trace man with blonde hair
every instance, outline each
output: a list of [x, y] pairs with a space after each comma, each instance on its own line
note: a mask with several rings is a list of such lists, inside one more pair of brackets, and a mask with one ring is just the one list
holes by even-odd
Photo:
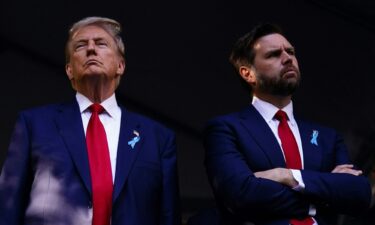
[[6, 159], [0, 177], [0, 225], [18, 225], [22, 224], [45, 225], [173, 225], [180, 224], [175, 138], [174, 133], [157, 122], [127, 110], [117, 104], [115, 92], [125, 69], [124, 45], [120, 35], [121, 27], [117, 21], [108, 18], [90, 17], [79, 21], [72, 26], [66, 46], [66, 72], [76, 93], [75, 99], [71, 102], [40, 107], [24, 111], [19, 114]]

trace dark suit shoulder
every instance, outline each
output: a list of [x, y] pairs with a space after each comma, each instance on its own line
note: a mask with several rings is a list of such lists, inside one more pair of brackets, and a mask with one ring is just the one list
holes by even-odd
[[[224, 124], [228, 126], [236, 126], [237, 123], [238, 125], [241, 121], [242, 120], [248, 117], [259, 116], [261, 115], [257, 112], [255, 112], [253, 107], [251, 106], [249, 106], [243, 109], [243, 110], [226, 114], [217, 116], [208, 120], [205, 126], [206, 129], [212, 126], [214, 126], [220, 124]], [[260, 115], [255, 115], [258, 114]]]
[[[60, 111], [64, 108], [65, 108], [69, 105], [70, 107], [74, 107], [74, 103], [69, 103], [71, 104], [65, 103], [54, 103], [56, 104], [51, 104], [34, 107], [23, 110], [19, 112], [19, 115], [23, 116], [27, 118], [37, 118], [46, 119], [51, 117], [52, 116], [56, 115], [56, 113]], [[77, 107], [79, 106], [77, 105], [76, 105]]]
[[36, 114], [40, 113], [45, 112], [55, 111], [65, 104], [61, 103], [54, 103], [56, 104], [51, 104], [39, 106], [34, 107], [22, 110], [20, 113], [29, 114]]
[[237, 111], [239, 112], [234, 112], [227, 114], [217, 116], [212, 118], [207, 121], [207, 125], [214, 123], [222, 122], [220, 123], [232, 122], [241, 118], [241, 115], [243, 111]]
[[296, 121], [299, 127], [307, 127], [313, 130], [318, 130], [323, 132], [326, 133], [336, 134], [337, 133], [336, 129], [333, 128], [325, 125], [323, 125], [319, 123], [307, 120], [301, 119], [296, 118]]
[[146, 127], [147, 129], [151, 129], [155, 131], [155, 132], [159, 132], [169, 134], [174, 134], [173, 130], [167, 127], [161, 123], [155, 120], [141, 114], [134, 112], [130, 111], [123, 107], [121, 107], [123, 112], [123, 116], [128, 117], [132, 120], [134, 120], [141, 124], [143, 126], [141, 127]]

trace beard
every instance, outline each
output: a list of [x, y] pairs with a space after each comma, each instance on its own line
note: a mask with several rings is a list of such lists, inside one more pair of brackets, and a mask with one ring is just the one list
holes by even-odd
[[297, 75], [296, 77], [292, 78], [283, 78], [281, 75], [277, 76], [271, 77], [261, 74], [257, 74], [258, 86], [259, 87], [257, 87], [260, 92], [270, 94], [270, 95], [283, 96], [283, 97], [292, 95], [295, 92], [299, 85], [300, 81], [300, 75], [299, 71], [296, 71]]

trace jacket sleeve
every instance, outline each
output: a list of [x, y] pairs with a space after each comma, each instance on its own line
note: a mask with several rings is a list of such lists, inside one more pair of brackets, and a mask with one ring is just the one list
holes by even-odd
[[358, 176], [342, 173], [330, 173], [335, 166], [343, 164], [351, 164], [349, 159], [347, 150], [343, 141], [342, 137], [338, 135], [334, 132], [334, 144], [331, 158], [328, 156], [325, 157], [331, 159], [333, 168], [329, 168], [329, 171], [325, 172], [306, 170], [301, 170], [302, 178], [305, 184], [305, 189], [303, 194], [307, 196], [318, 208], [332, 210], [336, 212], [351, 215], [357, 215], [364, 212], [369, 208], [371, 197], [371, 188], [368, 179], [362, 175]]
[[30, 188], [31, 180], [29, 145], [29, 140], [26, 123], [24, 118], [21, 113], [17, 120], [11, 140], [6, 159], [3, 166], [0, 177], [0, 225], [18, 225], [23, 224], [24, 213]]
[[168, 131], [166, 136], [162, 137], [165, 141], [161, 148], [161, 154], [163, 181], [162, 195], [160, 225], [179, 225], [181, 222], [180, 213], [178, 180], [177, 171], [177, 162], [176, 149], [175, 136], [173, 132]]
[[[272, 218], [299, 217], [304, 217], [308, 215], [309, 203], [302, 194], [292, 190], [288, 187], [276, 182], [269, 180], [255, 177], [252, 170], [244, 154], [244, 149], [241, 149], [236, 129], [232, 126], [233, 124], [222, 119], [217, 119], [208, 123], [205, 133], [205, 140], [204, 142], [206, 151], [205, 164], [207, 171], [208, 177], [217, 199], [222, 204], [230, 211], [235, 214], [251, 220]], [[245, 151], [252, 151], [251, 146]]]

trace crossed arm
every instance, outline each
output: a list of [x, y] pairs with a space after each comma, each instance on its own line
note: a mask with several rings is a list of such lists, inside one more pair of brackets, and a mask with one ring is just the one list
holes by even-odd
[[[285, 185], [292, 188], [297, 186], [298, 182], [294, 178], [290, 169], [282, 168], [275, 168], [268, 170], [255, 172], [254, 175], [255, 177], [260, 178], [268, 179]], [[343, 165], [338, 165], [330, 172], [333, 173], [341, 173], [350, 174], [356, 176], [362, 175], [362, 171], [360, 170], [354, 169], [354, 165], [352, 164], [341, 164]]]
[[[356, 169], [350, 164], [346, 150], [341, 138], [337, 137], [336, 140], [328, 139], [331, 157], [323, 159], [325, 168], [320, 171], [306, 170], [300, 170], [305, 189], [301, 193], [290, 188], [298, 184], [292, 175], [291, 170], [283, 168], [273, 168], [267, 156], [259, 145], [258, 140], [253, 139], [247, 130], [240, 124], [227, 123], [223, 121], [216, 120], [211, 122], [206, 130], [205, 142], [206, 154], [206, 169], [217, 199], [230, 211], [236, 214], [250, 218], [264, 219], [271, 218], [296, 218], [308, 216], [310, 204], [315, 204], [321, 209], [325, 208], [336, 211], [338, 213], [357, 214], [368, 208], [371, 194], [369, 184], [366, 178], [361, 176], [362, 171]], [[332, 165], [331, 170], [327, 165]]]

